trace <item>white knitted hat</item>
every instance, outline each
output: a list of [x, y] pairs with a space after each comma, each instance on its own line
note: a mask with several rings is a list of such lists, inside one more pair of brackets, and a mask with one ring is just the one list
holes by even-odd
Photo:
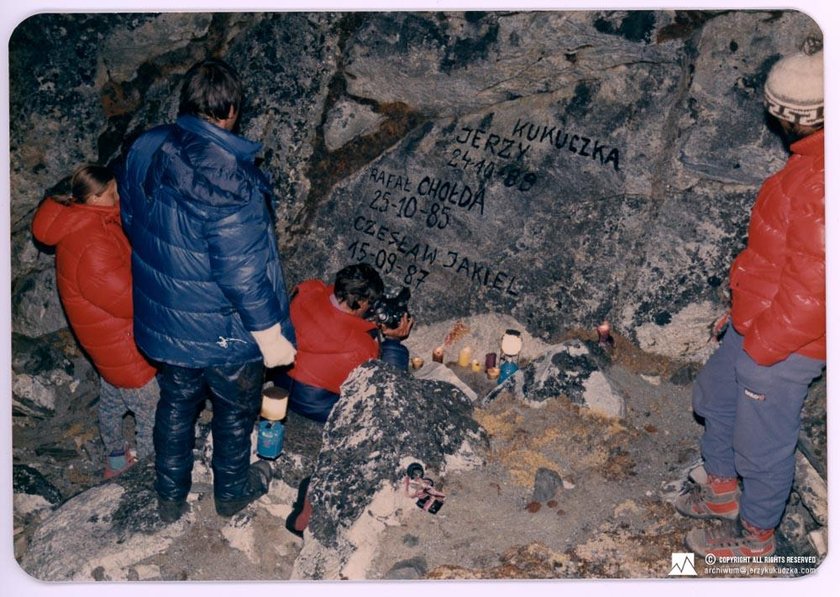
[[812, 38], [807, 40], [801, 52], [782, 58], [774, 65], [769, 74], [764, 91], [769, 112], [774, 116], [793, 123], [811, 126], [821, 125], [824, 121], [823, 54], [821, 41]]

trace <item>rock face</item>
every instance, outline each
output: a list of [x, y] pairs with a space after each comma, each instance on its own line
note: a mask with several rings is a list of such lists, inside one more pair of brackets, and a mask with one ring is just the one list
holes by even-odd
[[818, 27], [805, 15], [797, 12], [591, 11], [587, 12], [104, 14], [37, 14], [18, 26], [10, 42], [13, 275], [15, 330], [33, 337], [57, 328], [62, 317], [52, 287], [38, 282], [53, 264], [33, 249], [28, 229], [34, 207], [45, 194], [63, 185], [74, 166], [83, 161], [111, 162], [142, 129], [174, 118], [181, 75], [199, 56], [221, 55], [242, 72], [248, 102], [240, 124], [242, 134], [264, 143], [263, 166], [273, 177], [280, 237], [291, 281], [330, 276], [348, 261], [370, 261], [391, 284], [412, 287], [414, 313], [429, 322], [495, 311], [509, 313], [545, 340], [573, 326], [590, 326], [605, 317], [644, 349], [683, 359], [701, 360], [707, 325], [725, 306], [728, 264], [743, 244], [749, 209], [761, 180], [784, 163], [785, 149], [765, 125], [761, 89], [770, 65]]
[[482, 464], [487, 442], [485, 432], [471, 417], [472, 403], [459, 389], [445, 382], [417, 379], [379, 361], [369, 361], [356, 369], [342, 387], [342, 395], [324, 428], [323, 443], [309, 489], [313, 512], [305, 537], [303, 549], [295, 564], [294, 578], [317, 579], [363, 579], [376, 545], [376, 536], [386, 525], [397, 524], [401, 511], [415, 507], [413, 500], [404, 495], [402, 486], [408, 464], [419, 462], [428, 476], [438, 479], [448, 472], [472, 468]]
[[723, 307], [728, 263], [742, 243], [748, 211], [758, 184], [783, 158], [778, 141], [766, 134], [760, 90], [771, 59], [788, 48], [771, 47], [764, 33], [744, 35], [748, 21], [760, 31], [805, 25], [800, 15], [787, 15], [771, 23], [754, 14], [709, 15], [692, 22], [649, 13], [478, 14], [438, 16], [407, 14], [372, 15], [348, 41], [348, 91], [384, 102], [400, 101], [430, 117], [386, 153], [340, 183], [314, 213], [313, 226], [330, 234], [304, 238], [293, 262], [315, 273], [326, 263], [332, 270], [350, 259], [371, 262], [395, 283], [411, 286], [417, 297], [417, 313], [429, 321], [489, 310], [508, 312], [544, 338], [573, 325], [586, 325], [607, 317], [650, 350], [690, 359], [706, 342], [708, 324]]

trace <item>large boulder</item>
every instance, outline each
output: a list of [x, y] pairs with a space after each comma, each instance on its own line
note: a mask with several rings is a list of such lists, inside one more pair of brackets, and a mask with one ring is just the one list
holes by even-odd
[[761, 89], [771, 64], [815, 27], [802, 13], [680, 13], [610, 12], [421, 14], [391, 13], [368, 15], [348, 41], [345, 69], [348, 92], [384, 103], [399, 102], [427, 117], [391, 148], [344, 179], [312, 211], [313, 234], [301, 239], [290, 261], [294, 269], [322, 277], [349, 261], [365, 261], [377, 267], [393, 283], [412, 287], [417, 315], [430, 322], [492, 311], [510, 313], [536, 335], [552, 339], [568, 328], [593, 326], [605, 318], [646, 350], [674, 358], [702, 361], [708, 356], [708, 326], [727, 305], [726, 278], [733, 255], [742, 247], [749, 211], [760, 181], [785, 162], [783, 143], [766, 128]]
[[418, 379], [375, 359], [358, 367], [343, 385], [341, 398], [334, 408], [324, 428], [323, 444], [309, 488], [313, 512], [293, 574], [297, 579], [364, 579], [377, 545], [377, 537], [386, 526], [396, 524], [405, 510], [416, 506], [403, 492], [403, 483], [408, 464], [420, 463], [427, 475], [438, 481], [448, 473], [481, 466], [488, 443], [486, 433], [471, 416], [473, 403], [459, 390], [446, 382]]
[[549, 348], [546, 352], [519, 369], [515, 373], [492, 390], [482, 400], [482, 404], [486, 405], [505, 393], [510, 393], [521, 402], [538, 408], [547, 400], [565, 396], [574, 404], [586, 407], [602, 415], [623, 418], [626, 411], [624, 399], [619, 391], [615, 389], [609, 379], [608, 367], [609, 359], [604, 349], [594, 342], [573, 340]]
[[163, 525], [156, 513], [156, 500], [153, 488], [153, 466], [138, 465], [112, 482], [96, 486], [64, 503], [36, 530], [28, 548], [20, 562], [22, 568], [35, 578], [45, 581], [63, 581], [126, 580], [129, 567], [155, 554], [166, 550], [175, 537], [184, 533], [187, 525], [186, 518], [173, 525]]

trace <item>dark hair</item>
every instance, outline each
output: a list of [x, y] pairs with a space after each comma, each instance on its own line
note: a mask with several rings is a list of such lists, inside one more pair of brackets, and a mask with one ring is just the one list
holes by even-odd
[[70, 182], [71, 187], [69, 196], [57, 196], [52, 198], [60, 203], [67, 205], [72, 204], [85, 204], [88, 197], [102, 193], [107, 185], [116, 178], [113, 172], [109, 167], [93, 164], [84, 164], [76, 169], [73, 174]]
[[221, 60], [208, 59], [200, 62], [191, 67], [185, 76], [181, 91], [179, 109], [179, 115], [190, 115], [208, 117], [218, 120], [223, 120], [229, 117], [231, 108], [238, 113], [243, 100], [242, 84], [234, 69]]
[[344, 267], [336, 275], [334, 285], [334, 294], [338, 300], [346, 302], [349, 307], [354, 310], [360, 307], [359, 301], [367, 299], [370, 303], [374, 301], [383, 293], [384, 284], [378, 272], [371, 266], [365, 263], [359, 263]]

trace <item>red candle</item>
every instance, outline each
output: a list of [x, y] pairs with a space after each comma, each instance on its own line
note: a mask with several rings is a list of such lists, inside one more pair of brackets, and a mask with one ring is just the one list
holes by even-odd
[[490, 369], [495, 367], [497, 360], [497, 356], [495, 352], [491, 352], [486, 354], [485, 359], [485, 369]]

